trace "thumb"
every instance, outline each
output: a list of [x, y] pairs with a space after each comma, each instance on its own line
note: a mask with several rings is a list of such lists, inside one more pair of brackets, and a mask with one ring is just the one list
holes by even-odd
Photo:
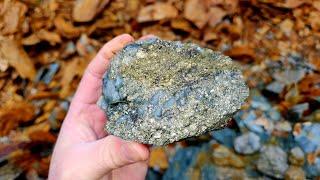
[[127, 165], [141, 161], [146, 161], [149, 157], [149, 150], [145, 145], [134, 142], [122, 140], [123, 139], [110, 135], [92, 143], [88, 149], [91, 156], [89, 159], [89, 161], [96, 163], [97, 167], [96, 171], [96, 175], [100, 175], [102, 176], [113, 170], [121, 167]]

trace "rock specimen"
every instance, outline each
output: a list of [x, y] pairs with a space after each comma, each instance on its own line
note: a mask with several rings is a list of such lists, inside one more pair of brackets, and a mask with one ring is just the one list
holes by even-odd
[[240, 70], [232, 61], [229, 57], [225, 56], [218, 52], [203, 48], [191, 43], [186, 44], [176, 41], [166, 41], [158, 39], [147, 39], [149, 40], [139, 41], [128, 45], [114, 56], [109, 69], [103, 79], [103, 94], [98, 103], [101, 108], [105, 111], [108, 117], [108, 121], [105, 129], [109, 133], [127, 140], [132, 140], [146, 144], [163, 145], [171, 143], [188, 137], [200, 135], [208, 131], [222, 128], [226, 125], [230, 117], [237, 111], [248, 96], [249, 90], [244, 81]]

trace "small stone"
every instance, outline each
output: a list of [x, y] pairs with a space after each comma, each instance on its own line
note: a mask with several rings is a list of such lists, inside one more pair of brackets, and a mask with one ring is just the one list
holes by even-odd
[[289, 162], [293, 165], [301, 166], [303, 165], [305, 161], [305, 157], [303, 151], [300, 149], [302, 148], [296, 147], [292, 148], [290, 151], [289, 158]]
[[146, 144], [163, 145], [184, 139], [189, 137], [198, 136], [208, 131], [220, 129], [225, 126], [229, 120], [240, 107], [248, 96], [249, 90], [244, 81], [242, 75], [241, 70], [234, 64], [230, 58], [219, 53], [190, 43], [184, 44], [178, 41], [166, 41], [158, 39], [147, 39], [149, 40], [138, 41], [128, 45], [114, 56], [109, 69], [105, 75], [103, 81], [103, 95], [98, 103], [102, 109], [104, 109], [108, 117], [108, 121], [105, 129], [109, 133], [127, 140], [131, 140]]
[[295, 140], [299, 145], [305, 153], [309, 153], [316, 152], [319, 148], [320, 150], [320, 133], [319, 128], [320, 130], [320, 124], [318, 123], [305, 123], [302, 128], [302, 129], [299, 133], [295, 134]]
[[228, 148], [232, 148], [233, 146], [234, 139], [237, 137], [237, 133], [232, 129], [228, 128], [226, 128], [219, 130], [215, 131], [214, 130], [211, 134], [212, 137], [220, 143], [228, 147]]
[[305, 168], [306, 172], [308, 178], [313, 179], [311, 178], [319, 177], [320, 175], [320, 157], [318, 157], [314, 160], [316, 161], [312, 164], [310, 164], [308, 163]]
[[281, 83], [277, 81], [275, 81], [267, 85], [266, 89], [271, 92], [278, 94], [280, 94], [283, 90], [285, 88], [285, 84]]
[[189, 174], [186, 172], [190, 172], [193, 169], [197, 162], [199, 153], [202, 151], [199, 147], [186, 147], [188, 148], [184, 148], [177, 150], [177, 151], [170, 161], [169, 168], [168, 168], [163, 176], [163, 179], [178, 179], [185, 180], [189, 179]]
[[229, 179], [236, 180], [242, 180], [249, 179], [244, 169], [235, 168], [229, 167], [221, 167], [217, 166], [216, 169], [216, 178], [214, 179], [221, 180], [231, 180]]
[[217, 179], [216, 176], [216, 169], [214, 165], [212, 164], [206, 164], [202, 166], [201, 169], [201, 179], [205, 180], [206, 179]]
[[255, 133], [250, 132], [245, 134], [244, 134], [236, 138], [234, 142], [234, 147], [236, 152], [243, 154], [252, 154], [259, 150], [261, 148], [260, 137], [255, 134]]
[[275, 124], [275, 130], [282, 132], [290, 132], [292, 131], [292, 127], [290, 123], [287, 121], [280, 121], [276, 123]]
[[230, 166], [238, 168], [241, 168], [245, 166], [245, 165], [241, 157], [237, 155], [229, 149], [226, 147], [222, 145], [218, 145], [217, 147], [214, 147], [214, 150], [212, 156], [214, 163], [221, 166]]
[[285, 175], [285, 180], [304, 180], [306, 179], [305, 174], [305, 173], [301, 167], [294, 166], [290, 166], [286, 172]]
[[277, 178], [284, 178], [285, 173], [288, 168], [287, 159], [287, 154], [280, 148], [281, 147], [268, 145], [263, 147], [262, 148], [260, 152], [260, 156], [257, 162], [257, 167], [259, 171], [267, 175]]

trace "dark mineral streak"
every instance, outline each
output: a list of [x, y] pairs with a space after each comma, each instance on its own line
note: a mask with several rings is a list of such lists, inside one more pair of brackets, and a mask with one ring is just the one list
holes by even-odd
[[168, 41], [157, 39], [148, 39], [150, 40], [138, 41], [128, 45], [114, 56], [109, 69], [103, 79], [103, 94], [98, 103], [101, 108], [106, 112], [108, 119], [105, 129], [109, 133], [127, 140], [131, 140], [147, 144], [163, 145], [189, 137], [200, 135], [208, 131], [219, 129], [224, 127], [235, 112], [239, 109], [248, 96], [249, 90], [244, 81], [240, 69], [234, 64], [230, 58], [219, 53], [190, 43], [184, 44], [178, 41]]

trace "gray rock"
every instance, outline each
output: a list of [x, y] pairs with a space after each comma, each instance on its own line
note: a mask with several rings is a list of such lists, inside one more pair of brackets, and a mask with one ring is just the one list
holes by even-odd
[[236, 152], [243, 154], [250, 154], [254, 153], [260, 149], [261, 148], [260, 137], [254, 133], [250, 132], [245, 134], [244, 134], [236, 138], [234, 142], [234, 147]]
[[260, 156], [257, 162], [257, 167], [259, 171], [267, 175], [277, 178], [284, 178], [285, 173], [288, 168], [287, 159], [287, 154], [280, 148], [281, 147], [268, 145], [261, 148]]
[[232, 115], [237, 111], [248, 96], [249, 90], [244, 81], [240, 69], [234, 64], [230, 58], [212, 50], [203, 48], [191, 43], [186, 44], [176, 41], [166, 41], [158, 39], [148, 39], [150, 40], [139, 41], [128, 45], [114, 56], [109, 69], [105, 75], [103, 81], [103, 95], [98, 103], [107, 114], [108, 118], [108, 122], [105, 129], [109, 133], [120, 137], [127, 140], [132, 140], [147, 144], [162, 145], [174, 142], [188, 137], [197, 136], [211, 130], [219, 129], [225, 126]]
[[296, 147], [295, 147], [291, 149], [290, 152], [289, 157], [289, 161], [292, 165], [301, 166], [304, 164], [305, 160], [304, 153], [301, 149], [302, 148]]

